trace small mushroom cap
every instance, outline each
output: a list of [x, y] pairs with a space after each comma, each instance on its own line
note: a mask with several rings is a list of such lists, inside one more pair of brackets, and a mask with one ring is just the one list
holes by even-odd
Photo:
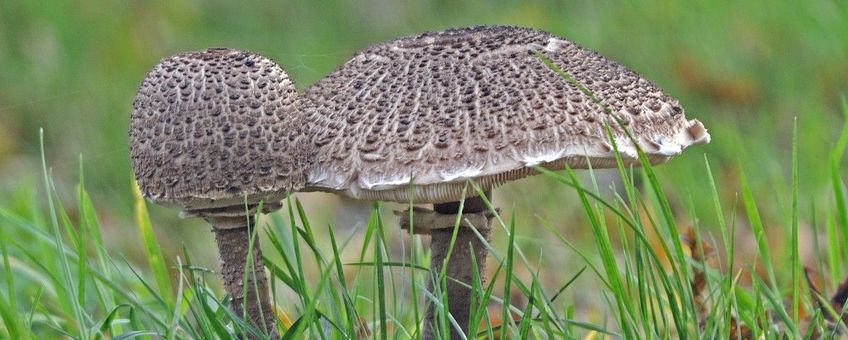
[[227, 49], [210, 49], [206, 51], [180, 54], [165, 58], [148, 73], [139, 87], [133, 106], [129, 135], [133, 171], [144, 196], [157, 203], [190, 211], [197, 210], [210, 214], [216, 208], [244, 206], [246, 197], [248, 204], [282, 199], [289, 192], [302, 188], [306, 180], [305, 169], [314, 149], [309, 142], [301, 117], [297, 92], [287, 74], [273, 61], [256, 54]]
[[[534, 174], [533, 166], [561, 169], [567, 165], [573, 168], [605, 168], [615, 166], [613, 146], [606, 134], [605, 125], [609, 126], [624, 162], [639, 165], [636, 148], [624, 132], [626, 127], [653, 164], [665, 162], [691, 145], [707, 143], [710, 137], [700, 122], [686, 119], [681, 106], [652, 83], [622, 66], [576, 44], [542, 31], [513, 27], [477, 27], [424, 34], [376, 45], [357, 54], [344, 65], [303, 93], [309, 104], [305, 106], [315, 145], [320, 146], [319, 158], [309, 175], [310, 189], [341, 192], [356, 198], [408, 202], [411, 183], [413, 200], [419, 203], [459, 201], [466, 180], [473, 179], [486, 189], [511, 180]], [[562, 76], [544, 62], [546, 58], [567, 76]]]

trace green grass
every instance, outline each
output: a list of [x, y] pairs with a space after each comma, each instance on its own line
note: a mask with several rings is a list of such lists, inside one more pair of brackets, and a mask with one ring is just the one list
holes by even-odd
[[[576, 245], [560, 230], [541, 218], [550, 237], [572, 251], [584, 269], [574, 271], [552, 286], [539, 274], [552, 269], [532, 262], [546, 263], [544, 250], [529, 250], [518, 241], [520, 212], [510, 211], [508, 220], [498, 217], [494, 228], [507, 236], [506, 248], [486, 243], [496, 270], [485, 286], [477, 275], [471, 285], [478, 294], [472, 318], [481, 324], [472, 328], [479, 338], [580, 338], [591, 334], [629, 338], [722, 338], [731, 333], [731, 318], [755, 335], [767, 338], [799, 337], [848, 331], [839, 320], [846, 311], [820, 305], [822, 298], [803, 284], [799, 250], [799, 209], [797, 157], [793, 157], [786, 230], [765, 226], [757, 212], [760, 198], [753, 196], [743, 176], [741, 201], [723, 202], [708, 161], [700, 172], [713, 189], [709, 197], [693, 198], [693, 204], [713, 204], [717, 219], [722, 222], [715, 231], [720, 242], [698, 224], [698, 216], [673, 212], [660, 178], [644, 160], [641, 169], [628, 168], [617, 158], [623, 196], [603, 197], [593, 170], [586, 186], [570, 168], [559, 173], [539, 168], [548, 184], [575, 193], [589, 223], [594, 247]], [[105, 244], [95, 208], [84, 186], [82, 173], [76, 196], [77, 216], [73, 220], [59, 200], [46, 159], [42, 166], [47, 206], [29, 217], [0, 207], [3, 278], [0, 299], [0, 335], [15, 338], [127, 338], [145, 336], [169, 338], [227, 338], [240, 334], [259, 334], [227, 308], [229, 298], [213, 287], [214, 269], [195, 265], [189, 248], [173, 259], [163, 255], [144, 201], [136, 195], [136, 233], [145, 250], [145, 266], [133, 265]], [[265, 259], [273, 284], [280, 334], [287, 339], [309, 338], [338, 339], [361, 336], [383, 339], [413, 337], [420, 334], [424, 305], [436, 303], [442, 335], [455, 326], [444, 307], [451, 302], [438, 291], [427, 293], [427, 254], [418, 236], [405, 235], [401, 259], [395, 258], [387, 236], [394, 226], [382, 218], [382, 207], [376, 204], [365, 228], [342, 237], [328, 225], [329, 248], [320, 243], [301, 201], [290, 198], [283, 212], [261, 219]], [[809, 268], [825, 268], [836, 275], [847, 271], [841, 256], [848, 246], [841, 237], [847, 229], [839, 221], [845, 209], [836, 204], [842, 192], [834, 190], [832, 203], [820, 207], [826, 214], [805, 220], [830, 221], [820, 237], [827, 247]], [[737, 233], [736, 219], [726, 220], [727, 204], [744, 206], [755, 243], [742, 245], [731, 236]], [[737, 246], [756, 247], [760, 258], [740, 265], [734, 262]], [[771, 253], [766, 238], [785, 236], [790, 242], [789, 255]], [[585, 294], [603, 297], [605, 304], [587, 307], [560, 296]], [[824, 276], [824, 292], [832, 292], [841, 277]], [[575, 318], [573, 310], [590, 308], [599, 318]], [[681, 224], [690, 224], [696, 239], [683, 242]], [[579, 281], [595, 282], [595, 291], [577, 292]], [[837, 159], [846, 142], [842, 138], [831, 155]], [[518, 265], [529, 269], [530, 276], [517, 276]], [[348, 250], [356, 252], [356, 261], [345, 260]], [[722, 254], [702, 256], [705, 247]], [[844, 175], [834, 168], [834, 179]], [[777, 265], [788, 260], [789, 266]]]

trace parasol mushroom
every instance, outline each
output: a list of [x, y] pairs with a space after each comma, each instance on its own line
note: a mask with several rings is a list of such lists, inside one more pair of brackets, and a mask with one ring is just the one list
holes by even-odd
[[290, 192], [300, 189], [306, 182], [305, 170], [312, 148], [300, 127], [297, 93], [287, 74], [273, 61], [252, 53], [219, 48], [175, 55], [164, 59], [147, 74], [140, 86], [133, 107], [129, 137], [133, 170], [142, 194], [154, 203], [182, 210], [184, 216], [204, 218], [212, 225], [222, 263], [221, 272], [225, 289], [232, 296], [232, 308], [253, 326], [267, 334], [276, 334], [260, 247], [257, 241], [249, 253], [250, 229], [255, 226], [254, 213], [278, 210], [280, 201]]
[[[357, 53], [352, 59], [305, 91], [305, 114], [319, 155], [308, 175], [308, 190], [322, 190], [346, 195], [356, 199], [435, 204], [433, 212], [416, 209], [413, 219], [415, 230], [431, 234], [432, 273], [438, 273], [446, 266], [449, 311], [462, 330], [452, 329], [451, 339], [468, 330], [469, 310], [472, 249], [481, 273], [485, 266], [485, 245], [470, 228], [472, 226], [487, 240], [492, 215], [475, 190], [466, 190], [466, 182], [473, 179], [487, 196], [498, 185], [537, 173], [535, 165], [550, 169], [575, 168], [604, 168], [616, 166], [613, 146], [605, 131], [608, 125], [624, 163], [638, 166], [637, 146], [643, 150], [651, 164], [663, 163], [693, 144], [709, 143], [710, 136], [698, 120], [687, 120], [679, 103], [636, 73], [585, 48], [545, 32], [526, 28], [496, 26], [455, 29], [403, 38], [379, 44]], [[451, 260], [444, 263], [457, 214], [464, 214]], [[434, 337], [434, 312], [431, 304], [425, 319], [424, 338]], [[633, 135], [636, 145], [626, 136], [625, 129]], [[402, 217], [401, 224], [411, 223]]]

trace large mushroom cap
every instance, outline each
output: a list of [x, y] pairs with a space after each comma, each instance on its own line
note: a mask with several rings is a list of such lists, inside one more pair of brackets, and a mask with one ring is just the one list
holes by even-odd
[[306, 136], [300, 116], [296, 90], [286, 73], [274, 62], [257, 54], [226, 49], [210, 49], [206, 51], [181, 54], [165, 58], [148, 73], [138, 91], [133, 107], [129, 137], [133, 169], [143, 195], [156, 203], [192, 210], [244, 206], [245, 199], [252, 204], [264, 199], [279, 200], [289, 191], [300, 189], [306, 182], [304, 169], [313, 149]]
[[[615, 166], [613, 148], [603, 127], [608, 124], [625, 163], [638, 164], [636, 149], [618, 122], [631, 132], [652, 163], [663, 163], [691, 145], [709, 142], [709, 135], [699, 121], [686, 119], [678, 102], [636, 73], [585, 48], [545, 32], [517, 27], [477, 27], [439, 32], [404, 38], [371, 47], [357, 54], [340, 68], [307, 90], [304, 95], [311, 104], [306, 108], [315, 144], [321, 148], [319, 159], [310, 174], [310, 185], [320, 190], [338, 191], [357, 198], [408, 202], [408, 187], [412, 183], [413, 201], [422, 203], [460, 200], [465, 180], [473, 179], [486, 188], [535, 173], [531, 166], [586, 168], [588, 159], [594, 169]], [[544, 63], [547, 58], [567, 76], [562, 76]]]

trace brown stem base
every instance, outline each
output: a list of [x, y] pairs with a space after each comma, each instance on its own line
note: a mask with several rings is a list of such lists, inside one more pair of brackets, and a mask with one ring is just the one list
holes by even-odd
[[[242, 217], [222, 217], [210, 218], [217, 243], [221, 262], [221, 273], [224, 289], [233, 297], [231, 306], [235, 314], [245, 318], [248, 323], [265, 334], [269, 334], [271, 338], [276, 338], [274, 313], [271, 307], [268, 290], [268, 285], [258, 240], [254, 241], [252, 259], [248, 259], [250, 234], [248, 224], [254, 224], [253, 218]], [[249, 260], [252, 264], [245, 280], [246, 268]]]
[[[475, 259], [480, 278], [485, 286], [486, 280], [485, 273], [487, 252], [484, 243], [480, 240], [472, 229], [467, 227], [460, 227], [457, 233], [457, 238], [446, 269], [446, 290], [449, 312], [461, 328], [463, 333], [468, 333], [472, 301], [474, 295], [470, 288], [455, 281], [459, 281], [469, 286], [472, 286], [472, 261]], [[448, 253], [453, 232], [453, 228], [431, 230], [431, 273], [437, 281]], [[434, 306], [429, 303], [426, 316], [423, 337], [425, 339], [433, 339], [438, 328], [440, 318], [435, 315]], [[487, 211], [487, 207], [481, 198], [475, 197], [465, 199], [462, 213], [482, 213]], [[459, 201], [441, 204], [434, 204], [434, 212], [453, 215], [459, 213]], [[490, 238], [490, 230], [487, 225], [478, 228], [477, 232], [481, 234], [488, 242]], [[450, 327], [450, 339], [460, 339], [459, 333], [454, 327]], [[428, 285], [429, 291], [435, 293], [432, 279]], [[486, 197], [491, 197], [490, 193], [486, 192]], [[444, 339], [446, 334], [441, 334]]]

